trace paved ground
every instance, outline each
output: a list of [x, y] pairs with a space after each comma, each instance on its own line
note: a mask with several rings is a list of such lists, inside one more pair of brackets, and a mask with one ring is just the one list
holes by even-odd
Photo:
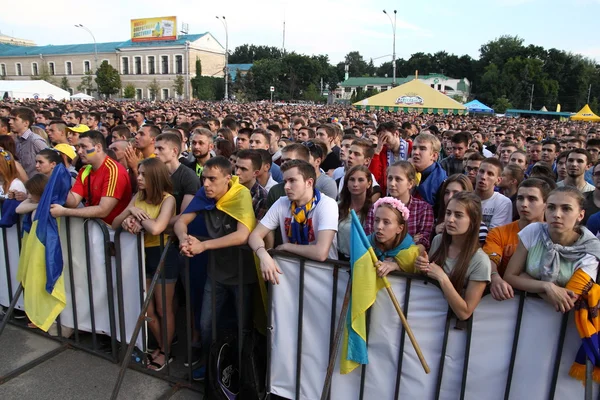
[[[14, 326], [8, 325], [0, 338], [0, 399], [39, 400], [63, 400], [67, 399], [88, 400], [110, 399], [119, 370], [119, 366], [104, 359], [82, 351], [61, 347], [60, 343]], [[127, 371], [118, 399], [171, 399], [182, 400], [201, 399], [203, 395], [186, 389], [174, 390], [168, 382], [130, 369]], [[34, 365], [25, 365], [35, 360], [42, 361]]]

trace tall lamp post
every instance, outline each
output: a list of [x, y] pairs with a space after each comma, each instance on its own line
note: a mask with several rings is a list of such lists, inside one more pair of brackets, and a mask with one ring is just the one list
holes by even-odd
[[225, 100], [229, 100], [228, 91], [228, 87], [229, 81], [228, 83], [229, 77], [228, 62], [228, 27], [226, 18], [223, 15], [222, 17], [216, 16], [217, 19], [220, 20], [224, 27], [226, 35], [226, 44], [225, 65], [224, 71], [225, 87], [225, 92], [224, 96]]
[[397, 11], [393, 9], [394, 17], [393, 22], [391, 18], [391, 17], [384, 8], [383, 13], [387, 15], [390, 21], [393, 31], [393, 51], [392, 55], [393, 79], [392, 85], [396, 87], [396, 49], [395, 45], [396, 27], [396, 17]]
[[81, 24], [76, 24], [75, 27], [84, 29], [86, 31], [91, 35], [94, 43], [94, 51], [95, 71], [99, 70], [98, 69], [98, 60], [97, 43], [95, 37], [90, 29], [85, 26]]

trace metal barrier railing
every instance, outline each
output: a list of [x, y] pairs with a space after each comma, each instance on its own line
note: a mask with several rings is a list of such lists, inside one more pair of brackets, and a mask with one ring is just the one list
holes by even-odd
[[[138, 366], [130, 366], [131, 358], [140, 332], [144, 339], [141, 351], [146, 352], [146, 313], [158, 282], [165, 284], [164, 262], [172, 242], [163, 243], [161, 238], [161, 261], [147, 289], [143, 260], [144, 254], [143, 240], [138, 236], [135, 250], [139, 261], [137, 267], [140, 312], [132, 333], [128, 338], [125, 305], [123, 269], [123, 254], [132, 250], [122, 248], [122, 230], [115, 231], [114, 242], [115, 270], [113, 274], [110, 234], [105, 224], [99, 220], [87, 220], [83, 222], [85, 247], [85, 271], [87, 275], [87, 302], [90, 309], [92, 347], [83, 342], [79, 323], [75, 279], [73, 246], [72, 218], [65, 218], [66, 240], [65, 274], [68, 278], [73, 326], [73, 338], [63, 338], [60, 316], [57, 320], [58, 340], [66, 345], [87, 351], [121, 365], [120, 373], [113, 392], [113, 399], [117, 396], [127, 367], [165, 379], [179, 387], [199, 388], [192, 381], [193, 366], [192, 362], [193, 312], [191, 302], [190, 260], [186, 258], [183, 264], [183, 277], [186, 303], [185, 316], [186, 355], [189, 362], [186, 377], [176, 376], [169, 361], [173, 346], [166, 344], [166, 374], [152, 372]], [[295, 398], [299, 398], [302, 379], [302, 361], [306, 262], [330, 266], [333, 274], [328, 349], [329, 358], [335, 358], [339, 345], [339, 328], [343, 319], [337, 314], [339, 282], [340, 273], [348, 273], [349, 262], [330, 260], [320, 263], [287, 253], [270, 250], [272, 254], [295, 258], [299, 264], [296, 359]], [[95, 313], [94, 284], [92, 277], [91, 253], [101, 253], [104, 257], [104, 269], [107, 287], [106, 304], [109, 311], [109, 331], [104, 335], [110, 338], [110, 355], [106, 355], [99, 347]], [[237, 307], [238, 331], [238, 361], [240, 377], [244, 375], [242, 357], [244, 330], [244, 290], [243, 277], [246, 272], [241, 251], [238, 260], [239, 275]], [[515, 295], [520, 297], [504, 397], [509, 400], [521, 329], [525, 299], [531, 294], [515, 291]], [[549, 395], [551, 399], [555, 397], [562, 351], [564, 344], [569, 314], [565, 314], [562, 319], [557, 345], [557, 358], [554, 363]], [[9, 253], [5, 251], [4, 259], [10, 303], [8, 312], [0, 325], [1, 335], [22, 292], [21, 284], [13, 292]], [[436, 398], [440, 398], [448, 337], [453, 314], [448, 310], [445, 323], [443, 345], [439, 361], [435, 392]], [[265, 378], [266, 388], [271, 387], [271, 354], [273, 335], [271, 292], [269, 296], [267, 319], [267, 373]], [[460, 388], [460, 398], [465, 399], [473, 317], [466, 322], [467, 342]], [[437, 286], [436, 282], [419, 275], [394, 272], [406, 279], [406, 289], [403, 307], [404, 314], [408, 315], [410, 293], [413, 280], [424, 281]], [[395, 384], [395, 398], [399, 397], [405, 344], [405, 330], [400, 333], [399, 353]], [[216, 292], [213, 285], [211, 300], [212, 317], [211, 326], [213, 342], [218, 337]], [[100, 228], [104, 245], [102, 249], [90, 248], [90, 224]], [[588, 360], [585, 399], [592, 399], [592, 366]], [[168, 313], [164, 312], [161, 321], [162, 342], [168, 343], [167, 333]], [[365, 398], [366, 367], [362, 366], [359, 399]], [[2, 228], [4, 249], [8, 248], [6, 228]], [[332, 398], [330, 385], [325, 391], [325, 398]], [[165, 290], [162, 294], [162, 304], [167, 305]], [[215, 266], [213, 262], [211, 273], [214, 277]], [[328, 371], [328, 380], [334, 371]], [[346, 314], [342, 307], [342, 318]], [[366, 315], [368, 324], [370, 315]]]

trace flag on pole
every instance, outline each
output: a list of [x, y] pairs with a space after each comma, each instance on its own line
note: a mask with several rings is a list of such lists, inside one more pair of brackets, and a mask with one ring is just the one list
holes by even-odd
[[352, 285], [350, 304], [344, 334], [343, 348], [340, 370], [342, 374], [350, 373], [361, 364], [368, 364], [366, 324], [366, 311], [374, 304], [378, 290], [384, 287], [383, 279], [378, 279], [373, 261], [377, 258], [371, 245], [354, 210], [352, 210], [351, 232], [350, 236], [351, 240], [350, 260]]

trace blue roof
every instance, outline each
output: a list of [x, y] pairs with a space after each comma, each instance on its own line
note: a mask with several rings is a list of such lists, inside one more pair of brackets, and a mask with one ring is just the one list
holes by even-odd
[[249, 63], [251, 64], [228, 64], [229, 73], [232, 81], [236, 81], [237, 73], [238, 69], [240, 72], [246, 72], [250, 70], [253, 65], [253, 64]]
[[470, 113], [478, 113], [476, 112], [485, 113], [493, 113], [494, 111], [493, 109], [484, 104], [477, 100], [474, 100], [463, 105], [468, 109]]
[[[5, 57], [33, 56], [44, 55], [81, 54], [90, 54], [95, 52], [94, 43], [87, 43], [83, 44], [54, 45], [38, 46], [20, 46], [8, 44], [0, 44], [0, 56]], [[208, 32], [201, 34], [196, 34], [180, 35], [176, 40], [143, 42], [133, 42], [129, 40], [122, 42], [112, 42], [96, 43], [98, 53], [110, 53], [114, 52], [118, 49], [138, 47], [169, 46], [184, 45], [186, 41], [194, 42], [208, 33]]]

